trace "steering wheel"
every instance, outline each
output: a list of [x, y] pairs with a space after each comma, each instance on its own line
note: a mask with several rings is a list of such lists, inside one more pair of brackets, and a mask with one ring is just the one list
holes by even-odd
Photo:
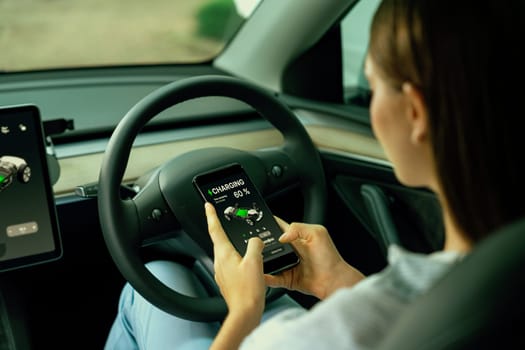
[[[223, 319], [228, 311], [222, 296], [196, 298], [181, 294], [167, 287], [147, 269], [139, 251], [144, 243], [181, 229], [186, 233], [211, 257], [213, 253], [213, 247], [207, 231], [202, 200], [191, 184], [195, 175], [235, 162], [240, 163], [258, 188], [263, 194], [274, 193], [299, 182], [304, 200], [303, 221], [314, 223], [323, 223], [326, 204], [325, 178], [320, 156], [306, 130], [291, 110], [271, 93], [245, 81], [233, 77], [211, 75], [182, 79], [157, 89], [142, 99], [127, 113], [114, 130], [105, 152], [99, 175], [98, 205], [100, 221], [106, 245], [118, 269], [133, 288], [155, 306], [175, 316], [194, 321], [215, 321]], [[139, 132], [149, 120], [167, 108], [188, 100], [208, 96], [222, 96], [239, 100], [249, 105], [283, 134], [284, 144], [276, 148], [249, 152], [237, 149], [213, 147], [195, 150], [173, 158], [155, 170], [140, 192], [130, 199], [122, 199], [120, 193], [121, 184], [134, 140]], [[273, 289], [267, 296], [269, 300], [281, 294], [280, 289]]]

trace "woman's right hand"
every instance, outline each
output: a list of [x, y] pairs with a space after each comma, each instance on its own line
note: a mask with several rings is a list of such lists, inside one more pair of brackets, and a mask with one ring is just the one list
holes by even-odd
[[271, 287], [283, 287], [292, 290], [296, 290], [306, 294], [313, 295], [320, 299], [326, 298], [338, 288], [351, 286], [364, 278], [363, 274], [348, 264], [341, 256], [337, 250], [325, 226], [300, 223], [289, 224], [279, 218], [276, 218], [284, 233], [279, 239], [281, 243], [291, 243], [301, 258], [300, 263], [291, 269], [285, 271], [278, 275], [265, 275], [266, 284]]

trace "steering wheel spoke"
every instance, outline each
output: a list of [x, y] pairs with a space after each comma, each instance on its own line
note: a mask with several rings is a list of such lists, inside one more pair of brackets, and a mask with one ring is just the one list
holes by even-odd
[[139, 192], [132, 200], [135, 205], [140, 228], [139, 232], [141, 244], [148, 244], [157, 241], [176, 236], [177, 232], [182, 228], [173, 213], [164, 199], [159, 183], [159, 171], [155, 171], [149, 180]]
[[271, 194], [282, 190], [290, 186], [300, 183], [300, 170], [289, 156], [284, 150], [283, 148], [270, 148], [272, 149], [257, 150], [254, 153], [264, 166], [264, 179], [258, 187], [264, 194]]

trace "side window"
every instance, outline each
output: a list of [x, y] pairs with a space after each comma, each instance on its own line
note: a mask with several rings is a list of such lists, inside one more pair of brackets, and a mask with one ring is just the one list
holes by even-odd
[[370, 96], [368, 84], [363, 72], [364, 64], [369, 38], [369, 30], [372, 18], [381, 0], [360, 0], [351, 10], [341, 22], [342, 57], [343, 71], [343, 90], [345, 103], [363, 106], [368, 106]]

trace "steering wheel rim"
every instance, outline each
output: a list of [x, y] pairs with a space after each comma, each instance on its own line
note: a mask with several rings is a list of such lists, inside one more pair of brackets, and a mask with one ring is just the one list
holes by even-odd
[[[110, 139], [103, 158], [99, 176], [98, 208], [102, 230], [107, 247], [115, 263], [127, 281], [143, 296], [154, 305], [175, 316], [195, 321], [216, 321], [224, 318], [227, 312], [226, 305], [222, 297], [196, 298], [183, 295], [167, 287], [146, 268], [140, 257], [142, 217], [134, 200], [120, 199], [120, 187], [135, 138], [147, 122], [164, 110], [185, 101], [201, 97], [216, 96], [229, 97], [244, 102], [252, 107], [282, 133], [284, 140], [283, 150], [301, 170], [307, 164], [309, 171], [300, 173], [301, 186], [304, 198], [304, 222], [322, 223], [325, 213], [326, 195], [324, 173], [319, 154], [304, 127], [288, 107], [267, 91], [240, 79], [224, 76], [200, 76], [176, 81], [152, 92], [132, 107], [116, 127]], [[281, 294], [275, 289], [270, 295], [270, 299]], [[171, 211], [177, 205], [170, 203]]]

